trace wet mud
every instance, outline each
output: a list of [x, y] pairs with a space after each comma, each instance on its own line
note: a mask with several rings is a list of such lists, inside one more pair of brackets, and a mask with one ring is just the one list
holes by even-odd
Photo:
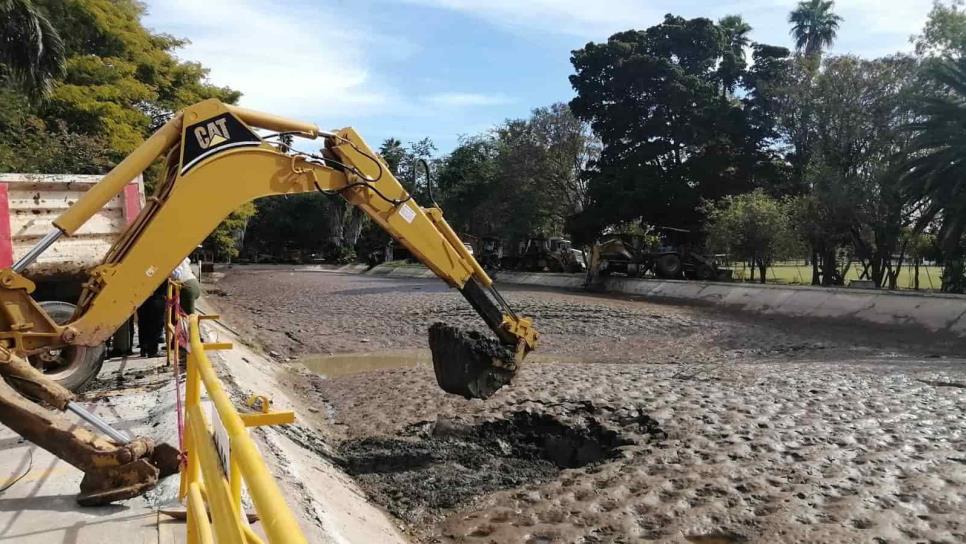
[[[593, 417], [564, 417], [529, 411], [516, 411], [498, 419], [470, 426], [442, 418], [434, 422], [414, 423], [401, 434], [391, 437], [371, 437], [347, 441], [339, 449], [343, 467], [366, 486], [374, 500], [398, 517], [415, 525], [424, 525], [437, 519], [449, 509], [464, 506], [483, 494], [553, 480], [562, 470], [596, 465], [618, 457], [618, 448], [633, 442], [619, 431], [607, 428]], [[651, 420], [647, 420], [655, 432], [660, 432]]]
[[428, 341], [432, 355], [434, 372], [441, 390], [468, 398], [487, 399], [504, 386], [510, 383], [517, 370], [517, 365], [512, 350], [495, 339], [479, 331], [460, 328], [441, 322], [437, 322], [430, 326], [428, 332]]
[[436, 282], [301, 272], [246, 272], [242, 269], [226, 277], [215, 300], [223, 316], [276, 356], [281, 372], [309, 409], [300, 412], [301, 424], [287, 431], [302, 444], [343, 465], [373, 500], [394, 515], [414, 542], [466, 543], [787, 542], [966, 542], [962, 512], [966, 505], [966, 364], [957, 347], [912, 331], [907, 334], [841, 324], [742, 317], [708, 309], [524, 289], [503, 289], [512, 306], [533, 318], [542, 335], [538, 356], [522, 365], [511, 383], [484, 401], [443, 393], [428, 360], [319, 375], [295, 361], [306, 355], [427, 349], [426, 329], [439, 320], [461, 328], [484, 327], [457, 293]]

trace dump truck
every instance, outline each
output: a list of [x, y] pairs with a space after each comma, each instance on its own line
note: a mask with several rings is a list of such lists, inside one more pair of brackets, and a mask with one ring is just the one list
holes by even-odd
[[[34, 298], [59, 322], [67, 322], [74, 314], [74, 303], [78, 300], [91, 269], [97, 266], [122, 233], [134, 220], [144, 205], [143, 178], [139, 175], [125, 184], [123, 189], [92, 217], [74, 237], [61, 239], [23, 271], [24, 276], [35, 284]], [[52, 227], [53, 220], [65, 211], [101, 180], [98, 175], [0, 173], [0, 268], [9, 267], [28, 252]], [[80, 350], [56, 349], [31, 355], [31, 363], [42, 369], [47, 376], [71, 390], [78, 390], [95, 377], [108, 350], [121, 354], [129, 353], [132, 343], [133, 329], [129, 319], [118, 330], [99, 357], [92, 353], [80, 354]]]

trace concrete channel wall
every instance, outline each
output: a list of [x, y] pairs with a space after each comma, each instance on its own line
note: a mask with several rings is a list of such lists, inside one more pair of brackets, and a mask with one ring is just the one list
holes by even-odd
[[[912, 327], [931, 332], [951, 334], [958, 337], [966, 337], [966, 296], [839, 288], [810, 287], [620, 278], [613, 277], [603, 280], [601, 292], [642, 296], [649, 299], [717, 305], [746, 312], [793, 317], [830, 318], [896, 327]], [[497, 283], [538, 286], [574, 290], [583, 289], [584, 275], [574, 274], [500, 272], [496, 279]], [[366, 274], [400, 277], [432, 278], [435, 274], [422, 267], [405, 267], [377, 266]]]

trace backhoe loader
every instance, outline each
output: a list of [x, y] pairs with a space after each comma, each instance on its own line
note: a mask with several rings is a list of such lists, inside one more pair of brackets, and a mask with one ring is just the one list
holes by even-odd
[[[538, 334], [529, 319], [517, 315], [494, 288], [493, 283], [444, 219], [439, 206], [421, 208], [360, 136], [351, 127], [328, 133], [311, 124], [227, 105], [213, 99], [190, 106], [174, 116], [53, 222], [55, 228], [9, 269], [0, 270], [0, 400], [0, 422], [84, 472], [78, 503], [100, 504], [135, 496], [155, 486], [160, 478], [178, 471], [179, 451], [145, 437], [129, 438], [74, 402], [74, 395], [29, 364], [29, 355], [63, 349], [75, 357], [98, 356], [104, 342], [169, 275], [171, 271], [237, 207], [256, 198], [315, 191], [343, 197], [366, 214], [450, 286], [459, 290], [499, 339], [491, 340], [440, 323], [431, 328], [430, 341], [437, 381], [446, 392], [485, 399], [510, 380], [526, 354], [537, 346]], [[61, 236], [71, 236], [131, 179], [161, 157], [166, 174], [145, 207], [108, 252], [102, 263], [92, 269], [70, 320], [55, 320], [31, 296], [35, 286], [20, 273]], [[287, 135], [323, 141], [320, 153], [304, 153], [285, 143]], [[71, 411], [107, 437], [81, 427], [57, 411]]]

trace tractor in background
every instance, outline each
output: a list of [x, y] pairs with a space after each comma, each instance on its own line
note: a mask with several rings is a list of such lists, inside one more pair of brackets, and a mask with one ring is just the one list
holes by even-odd
[[642, 277], [649, 272], [662, 279], [689, 279], [707, 281], [722, 279], [728, 275], [728, 271], [720, 268], [713, 256], [708, 256], [701, 251], [697, 235], [691, 230], [669, 227], [659, 227], [646, 235], [636, 234], [616, 234], [605, 237], [602, 241], [595, 244], [592, 250], [589, 275], [592, 279], [598, 276], [604, 277], [616, 273], [631, 277]]

